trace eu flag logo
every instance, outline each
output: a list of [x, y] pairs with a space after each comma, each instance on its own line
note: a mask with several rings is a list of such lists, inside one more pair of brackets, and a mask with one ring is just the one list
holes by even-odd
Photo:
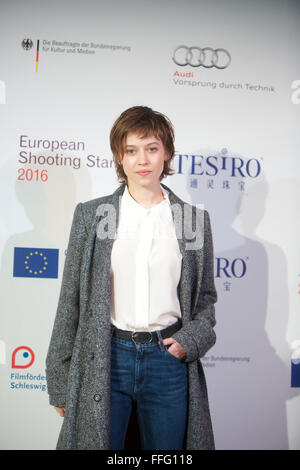
[[14, 257], [13, 276], [16, 277], [51, 278], [58, 278], [58, 249], [31, 248], [15, 247], [14, 250]]

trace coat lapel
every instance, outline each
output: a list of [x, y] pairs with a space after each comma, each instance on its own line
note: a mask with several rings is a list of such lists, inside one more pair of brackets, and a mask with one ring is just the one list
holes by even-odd
[[161, 185], [169, 192], [169, 199], [171, 204], [173, 221], [180, 250], [182, 257], [182, 263], [180, 281], [178, 285], [177, 292], [181, 310], [183, 324], [190, 319], [190, 315], [193, 309], [191, 302], [192, 297], [191, 293], [191, 289], [196, 280], [195, 263], [196, 260], [195, 255], [195, 251], [189, 250], [186, 248], [190, 240], [189, 236], [190, 234], [186, 227], [191, 227], [191, 225], [185, 223], [185, 218], [189, 215], [185, 209], [185, 202], [180, 199], [170, 188], [161, 183]]
[[[91, 262], [92, 266], [91, 270], [92, 274], [92, 278], [90, 282], [93, 292], [93, 306], [103, 305], [107, 307], [106, 309], [108, 317], [110, 317], [110, 278], [111, 256], [112, 247], [114, 242], [119, 219], [119, 206], [125, 186], [121, 185], [113, 194], [105, 198], [105, 203], [100, 204], [97, 208], [92, 229], [92, 238], [94, 239], [89, 241], [94, 244], [94, 250]], [[110, 232], [106, 236], [104, 233], [105, 228], [110, 228]]]
[[[183, 324], [192, 319], [197, 312], [197, 302], [200, 295], [203, 267], [204, 229], [204, 211], [198, 209], [194, 206], [185, 202], [181, 199], [169, 188], [161, 183], [161, 185], [169, 192], [169, 198], [172, 208], [173, 221], [175, 226], [176, 234], [181, 254], [182, 254], [182, 261], [180, 281], [177, 289], [178, 297], [181, 309]], [[190, 246], [194, 246], [193, 250]]]

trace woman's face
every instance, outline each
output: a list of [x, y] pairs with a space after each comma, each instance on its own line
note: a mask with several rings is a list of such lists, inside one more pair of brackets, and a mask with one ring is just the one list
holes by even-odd
[[164, 166], [164, 161], [168, 161], [168, 156], [161, 140], [152, 135], [145, 138], [142, 138], [135, 134], [132, 133], [127, 136], [124, 155], [121, 163], [128, 180], [128, 186], [141, 186], [155, 189], [154, 188], [160, 181], [160, 175], [162, 174]]

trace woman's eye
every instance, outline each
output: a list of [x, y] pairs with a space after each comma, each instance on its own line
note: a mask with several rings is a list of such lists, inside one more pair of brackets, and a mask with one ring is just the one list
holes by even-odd
[[134, 153], [134, 149], [127, 149], [126, 153], [127, 152], [129, 154], [133, 154]]
[[153, 152], [157, 150], [157, 148], [156, 147], [152, 147], [148, 149], [151, 151], [149, 152]]

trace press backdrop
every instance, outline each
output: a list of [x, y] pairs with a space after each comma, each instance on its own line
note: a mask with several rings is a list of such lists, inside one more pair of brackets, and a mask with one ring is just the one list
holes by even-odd
[[299, 251], [299, 153], [300, 77], [299, 54], [300, 32], [300, 5], [298, 1], [262, 0], [188, 0], [32, 1], [1, 0], [0, 6], [1, 198], [1, 323], [0, 338], [1, 410], [0, 445], [1, 449], [54, 449], [62, 420], [48, 403], [45, 376], [45, 359], [55, 316], [72, 215], [77, 203], [112, 193], [118, 186], [109, 145], [109, 132], [114, 121], [124, 109], [136, 105], [146, 105], [166, 114], [175, 125], [176, 139], [175, 174], [163, 181], [183, 199], [194, 204], [202, 204], [210, 211], [215, 247], [215, 278], [218, 295], [216, 310], [216, 344], [202, 360], [206, 375], [217, 449], [300, 449], [300, 330], [299, 307], [300, 280]]

